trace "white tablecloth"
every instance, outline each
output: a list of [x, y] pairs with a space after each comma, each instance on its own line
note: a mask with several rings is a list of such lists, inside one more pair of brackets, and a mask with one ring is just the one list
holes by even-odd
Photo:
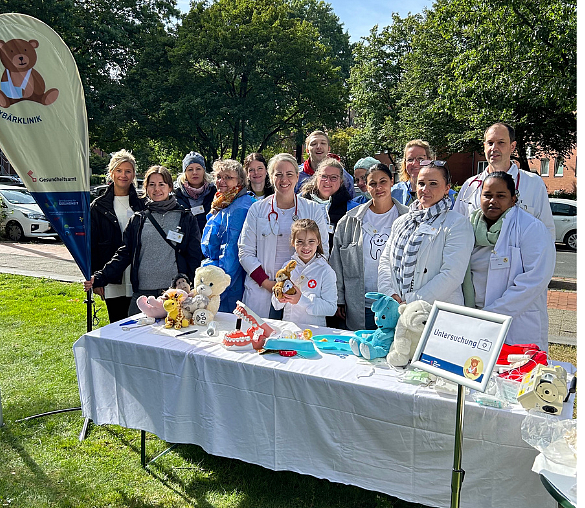
[[[401, 383], [398, 372], [381, 363], [374, 366], [354, 356], [319, 355], [314, 359], [231, 351], [214, 342], [199, 340], [193, 335], [179, 338], [153, 333], [150, 327], [124, 331], [117, 322], [84, 335], [73, 345], [83, 414], [98, 424], [112, 424], [148, 431], [171, 443], [194, 443], [213, 455], [235, 458], [274, 470], [288, 470], [380, 492], [430, 506], [449, 507], [453, 458], [456, 397], [438, 395], [434, 389]], [[531, 468], [537, 451], [522, 441], [519, 428], [525, 413], [523, 409], [503, 410], [479, 406], [468, 398], [465, 408], [462, 468], [466, 470], [460, 505], [484, 508], [510, 506], [521, 508], [554, 507], [554, 503]], [[233, 330], [236, 316], [219, 314], [220, 328]], [[572, 405], [566, 404], [564, 416], [571, 417]]]

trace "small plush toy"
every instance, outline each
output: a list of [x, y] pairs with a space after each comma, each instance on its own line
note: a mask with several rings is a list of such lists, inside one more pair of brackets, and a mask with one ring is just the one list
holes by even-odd
[[290, 278], [292, 272], [295, 268], [297, 263], [293, 260], [289, 261], [285, 267], [277, 271], [275, 277], [276, 283], [273, 288], [273, 293], [277, 299], [281, 299], [283, 296], [283, 294], [287, 294], [291, 295], [297, 293]]
[[427, 321], [432, 305], [422, 300], [416, 300], [407, 304], [401, 304], [398, 309], [400, 315], [396, 327], [394, 339], [386, 359], [389, 364], [396, 367], [402, 367], [406, 366], [413, 356]]
[[193, 319], [196, 324], [201, 325], [206, 325], [213, 320], [219, 309], [220, 303], [220, 296], [230, 284], [231, 280], [230, 276], [224, 272], [221, 268], [213, 265], [207, 265], [197, 268], [195, 273], [194, 286], [192, 298], [188, 305], [188, 310], [193, 312]]
[[169, 328], [173, 327], [176, 329], [189, 326], [190, 320], [184, 316], [182, 305], [183, 302], [186, 297], [186, 293], [182, 290], [178, 289], [170, 289], [164, 292], [167, 298], [162, 305], [167, 313], [165, 320], [165, 328]]
[[398, 321], [399, 315], [398, 309], [399, 305], [397, 301], [390, 297], [378, 292], [369, 292], [364, 295], [368, 298], [375, 300], [372, 304], [371, 308], [375, 315], [375, 322], [378, 327], [376, 331], [366, 330], [357, 330], [349, 342], [351, 349], [356, 356], [362, 356], [369, 360], [386, 356], [394, 339], [395, 328]]
[[[168, 298], [166, 292], [159, 297], [149, 296], [147, 297], [144, 295], [139, 296], [136, 303], [140, 311], [144, 313], [148, 317], [153, 317], [157, 319], [167, 317], [167, 312], [163, 306], [165, 300]], [[186, 298], [191, 289], [188, 276], [179, 272], [173, 279], [169, 289], [177, 289], [183, 292]]]

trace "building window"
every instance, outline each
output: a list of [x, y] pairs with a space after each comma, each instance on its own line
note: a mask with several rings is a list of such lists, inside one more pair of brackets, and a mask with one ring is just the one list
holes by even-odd
[[557, 177], [562, 177], [563, 175], [564, 166], [564, 162], [562, 158], [557, 158], [555, 161], [555, 165], [554, 176]]
[[549, 176], [549, 159], [541, 159], [540, 164], [540, 176], [542, 177]]
[[487, 168], [488, 164], [488, 162], [486, 161], [479, 161], [477, 167], [477, 173], [475, 174], [480, 174]]

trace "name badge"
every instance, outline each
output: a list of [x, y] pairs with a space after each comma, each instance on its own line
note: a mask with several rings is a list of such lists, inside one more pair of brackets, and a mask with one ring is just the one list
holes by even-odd
[[434, 227], [427, 224], [421, 224], [423, 225], [419, 226], [418, 231], [419, 233], [424, 234], [433, 235], [433, 236], [438, 234], [438, 229]]
[[375, 228], [369, 223], [365, 223], [362, 227], [365, 232], [371, 237], [372, 237], [378, 233], [379, 231]]
[[205, 212], [204, 207], [201, 205], [197, 206], [195, 206], [191, 208], [191, 211], [193, 215], [198, 215]]
[[490, 268], [496, 270], [494, 269], [499, 269], [508, 268], [510, 265], [510, 261], [509, 257], [501, 256], [491, 256], [490, 259]]
[[332, 224], [328, 224], [327, 227], [329, 233], [332, 234], [334, 233], [334, 226]]
[[167, 239], [171, 241], [174, 241], [178, 243], [181, 243], [184, 236], [184, 234], [177, 231], [173, 231], [169, 230], [167, 234]]

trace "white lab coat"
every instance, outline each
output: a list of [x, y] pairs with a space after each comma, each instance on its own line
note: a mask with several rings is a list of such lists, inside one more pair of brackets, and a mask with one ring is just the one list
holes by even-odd
[[[556, 253], [554, 245], [548, 238], [544, 224], [523, 210], [515, 206], [505, 216], [499, 237], [490, 255], [485, 292], [485, 301], [484, 310], [511, 316], [513, 319], [505, 342], [509, 344], [535, 343], [544, 351], [548, 350], [547, 288], [555, 269]], [[490, 247], [475, 248], [471, 258], [471, 272], [474, 287], [477, 282], [474, 278], [474, 260], [482, 255], [478, 249], [490, 249]]]
[[[269, 314], [272, 293], [258, 285], [250, 276], [260, 265], [270, 279], [274, 281], [276, 272], [282, 266], [275, 266], [277, 245], [278, 242], [285, 242], [290, 246], [290, 231], [279, 231], [279, 224], [274, 215], [268, 221], [268, 215], [272, 210], [273, 195], [266, 199], [253, 203], [249, 210], [240, 235], [238, 243], [240, 263], [247, 273], [244, 285], [243, 302], [261, 317], [267, 318]], [[327, 259], [329, 255], [328, 248], [328, 232], [326, 215], [322, 207], [316, 203], [298, 196], [297, 217], [311, 219], [318, 224], [323, 247]], [[291, 245], [290, 252], [292, 257], [294, 250]]]
[[272, 305], [277, 310], [284, 308], [283, 320], [299, 324], [326, 326], [326, 321], [325, 317], [334, 315], [337, 310], [337, 297], [336, 276], [335, 272], [324, 258], [320, 256], [316, 256], [305, 264], [296, 253], [291, 258], [298, 263], [291, 274], [290, 280], [301, 290], [302, 296], [297, 304], [287, 304], [279, 302], [272, 294]]
[[[517, 205], [544, 223], [550, 234], [554, 243], [556, 238], [555, 227], [546, 187], [540, 175], [519, 169], [515, 163], [512, 163], [508, 172], [513, 178], [519, 193]], [[489, 173], [487, 167], [481, 174], [474, 177], [470, 177], [462, 186], [456, 198], [453, 210], [467, 217], [474, 211], [480, 208], [481, 185]], [[520, 181], [518, 185], [518, 176], [520, 176]]]
[[378, 291], [389, 296], [397, 293], [406, 304], [416, 300], [423, 300], [431, 304], [436, 300], [460, 305], [464, 303], [461, 285], [465, 275], [474, 243], [473, 229], [468, 219], [453, 211], [445, 211], [433, 222], [431, 231], [423, 236], [422, 242], [418, 254], [415, 269], [412, 290], [403, 294], [399, 287], [393, 267], [390, 248], [396, 237], [396, 233], [403, 223], [411, 220], [411, 214], [407, 213], [399, 217], [393, 224], [391, 235], [387, 242], [381, 257], [378, 272]]

